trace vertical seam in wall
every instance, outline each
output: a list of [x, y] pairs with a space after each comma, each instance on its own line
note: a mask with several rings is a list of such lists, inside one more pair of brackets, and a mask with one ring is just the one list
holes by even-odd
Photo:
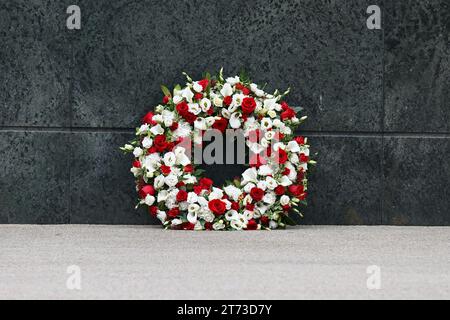
[[73, 77], [74, 63], [74, 56], [73, 37], [69, 30], [69, 37], [70, 57], [69, 88], [69, 133], [68, 131], [69, 137], [69, 156], [68, 158], [69, 166], [69, 218], [68, 223], [71, 224], [72, 222], [72, 166], [73, 148], [72, 139], [73, 131], [72, 133], [73, 123], [73, 83], [74, 75]]
[[385, 65], [385, 57], [386, 53], [385, 42], [385, 11], [384, 0], [382, 0], [381, 3], [382, 7], [381, 11], [382, 39], [382, 99], [381, 128], [381, 154], [380, 171], [381, 175], [380, 210], [380, 222], [383, 226], [384, 222], [384, 201], [385, 179], [385, 125], [385, 72], [386, 74]]

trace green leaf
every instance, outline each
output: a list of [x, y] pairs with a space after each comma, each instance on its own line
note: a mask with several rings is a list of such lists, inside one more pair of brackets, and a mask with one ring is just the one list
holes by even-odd
[[283, 215], [283, 222], [288, 225], [292, 226], [296, 226], [297, 224], [294, 220], [287, 215]]
[[170, 91], [166, 86], [162, 85], [161, 84], [161, 89], [165, 96], [171, 97], [171, 93]]

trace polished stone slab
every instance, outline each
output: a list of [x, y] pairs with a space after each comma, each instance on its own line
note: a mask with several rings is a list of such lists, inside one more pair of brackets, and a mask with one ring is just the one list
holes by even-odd
[[450, 225], [450, 160], [450, 137], [444, 138], [393, 138], [385, 138], [384, 148], [383, 223], [397, 225]]
[[74, 43], [74, 89], [73, 122], [74, 126], [135, 127], [143, 114], [161, 101], [160, 83], [171, 85], [184, 81], [181, 72], [186, 71], [197, 79], [204, 70], [214, 72], [224, 65], [226, 74], [233, 75], [245, 67], [258, 83], [269, 83], [268, 89], [292, 87], [291, 104], [303, 106], [311, 118], [307, 125], [308, 129], [374, 131], [379, 130], [382, 119], [382, 31], [366, 28], [366, 9], [372, 2], [364, 0], [355, 0], [342, 2], [316, 1], [300, 1], [293, 3], [280, 0], [263, 1], [142, 1], [99, 1], [79, 0], [85, 21]]
[[60, 132], [20, 132], [14, 131], [10, 132], [0, 131], [0, 223], [51, 224], [69, 223], [69, 169], [69, 134]]
[[428, 1], [414, 0], [412, 1], [385, 1], [384, 8], [385, 16], [384, 20], [385, 44], [385, 119], [384, 117], [386, 131], [413, 132], [450, 132], [450, 3], [446, 0], [432, 0]]
[[71, 223], [88, 224], [145, 224], [150, 222], [149, 214], [144, 209], [134, 210], [137, 200], [134, 178], [130, 171], [132, 159], [130, 155], [123, 155], [119, 148], [134, 136], [130, 133], [89, 133], [77, 132], [71, 134], [71, 151], [70, 158], [71, 168], [70, 172], [71, 182], [71, 188], [70, 192], [71, 198]]
[[372, 225], [381, 223], [381, 179], [382, 145], [380, 137], [364, 136], [357, 137], [343, 136], [309, 136], [309, 142], [311, 146], [311, 157], [318, 162], [317, 166], [310, 171], [309, 175], [308, 206], [303, 210], [304, 218], [296, 220], [302, 224]]
[[71, 45], [69, 40], [70, 34], [65, 27], [67, 0], [61, 1], [37, 1], [12, 0], [0, 2], [0, 107], [0, 126], [32, 126], [57, 127], [70, 125], [70, 114], [71, 110], [70, 97]]

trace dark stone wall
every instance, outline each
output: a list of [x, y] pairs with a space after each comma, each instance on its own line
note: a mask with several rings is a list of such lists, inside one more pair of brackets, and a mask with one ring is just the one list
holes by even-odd
[[[129, 170], [130, 158], [122, 155], [117, 148], [132, 137], [140, 117], [161, 99], [159, 85], [183, 82], [182, 70], [197, 78], [205, 69], [214, 72], [224, 65], [226, 74], [232, 75], [245, 67], [257, 82], [269, 82], [269, 88], [293, 88], [288, 102], [304, 107], [309, 118], [302, 131], [310, 140], [318, 165], [311, 175], [309, 204], [302, 222], [306, 224], [357, 224], [450, 225], [450, 10], [448, 0], [400, 0], [396, 1], [340, 0], [228, 0], [224, 1], [68, 0], [9, 0], [0, 2], [0, 223], [72, 223], [141, 224], [153, 222], [143, 210], [134, 211], [135, 199], [134, 182]], [[82, 15], [82, 30], [68, 30], [65, 25], [67, 5], [79, 4]], [[377, 3], [382, 9], [382, 30], [368, 30], [366, 7]]]

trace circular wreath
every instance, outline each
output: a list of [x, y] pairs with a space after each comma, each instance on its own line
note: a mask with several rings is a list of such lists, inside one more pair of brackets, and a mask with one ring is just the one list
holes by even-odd
[[[161, 104], [143, 117], [141, 126], [136, 129], [136, 138], [120, 149], [135, 156], [131, 171], [136, 179], [136, 187], [139, 197], [138, 205], [146, 205], [151, 215], [157, 217], [166, 228], [189, 230], [251, 230], [283, 228], [296, 223], [289, 215], [293, 212], [300, 214], [299, 205], [306, 205], [308, 164], [315, 164], [309, 157], [309, 146], [306, 138], [294, 135], [296, 128], [306, 117], [299, 118], [294, 110], [283, 99], [290, 91], [269, 94], [243, 74], [225, 79], [221, 69], [217, 76], [211, 77], [208, 73], [201, 81], [194, 81], [186, 74], [187, 82], [185, 87], [175, 86], [173, 93], [161, 85], [164, 96]], [[201, 169], [191, 161], [189, 154], [192, 143], [201, 143], [202, 134], [207, 130], [214, 129], [224, 132], [226, 128], [241, 129], [246, 139], [247, 146], [253, 153], [249, 166], [239, 177], [221, 187], [214, 186], [212, 179], [204, 176]]]

